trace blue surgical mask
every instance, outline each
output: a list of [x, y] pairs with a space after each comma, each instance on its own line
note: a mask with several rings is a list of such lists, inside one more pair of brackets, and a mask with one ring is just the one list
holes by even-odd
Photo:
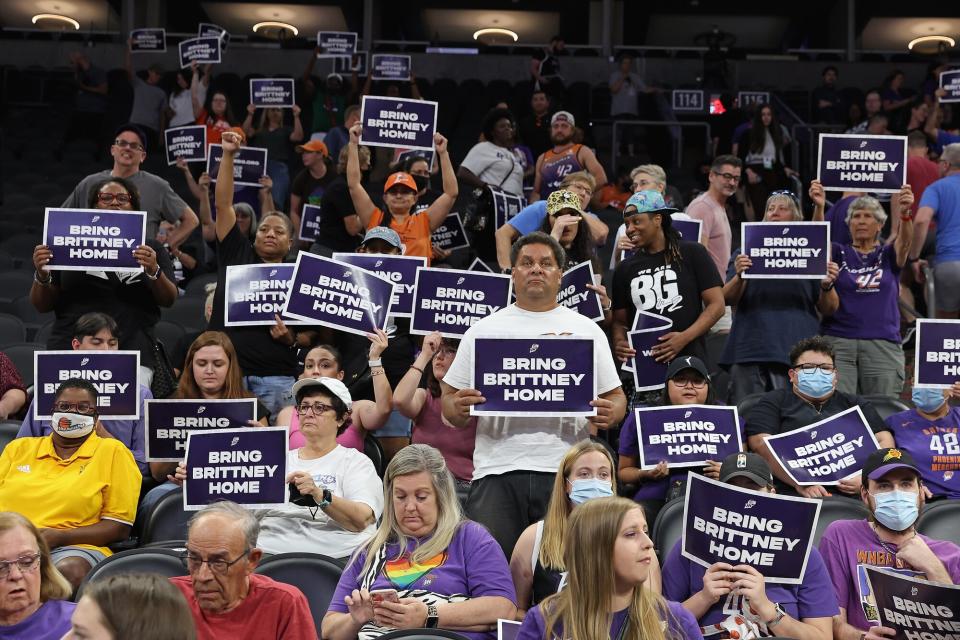
[[833, 391], [833, 373], [825, 373], [818, 368], [809, 371], [797, 370], [797, 390], [801, 393], [811, 398], [818, 399], [823, 398]]
[[914, 387], [912, 391], [912, 403], [919, 409], [927, 413], [933, 413], [945, 403], [946, 399], [941, 389], [927, 388], [920, 388]]
[[591, 499], [614, 496], [610, 481], [594, 478], [582, 478], [571, 481], [571, 490], [569, 493], [569, 497], [572, 502], [576, 504], [581, 504]]
[[909, 529], [917, 520], [919, 511], [918, 506], [918, 493], [895, 490], [890, 492], [873, 494], [876, 505], [874, 515], [877, 521], [889, 530], [899, 532]]

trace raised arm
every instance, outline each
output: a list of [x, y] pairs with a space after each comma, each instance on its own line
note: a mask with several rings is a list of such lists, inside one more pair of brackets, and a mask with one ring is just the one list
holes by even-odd
[[304, 138], [304, 131], [300, 117], [301, 111], [300, 107], [297, 105], [292, 106], [293, 128], [288, 140], [293, 143], [300, 143]]
[[393, 394], [393, 405], [401, 414], [410, 419], [415, 419], [420, 413], [425, 403], [427, 390], [420, 387], [420, 382], [426, 370], [431, 364], [434, 356], [439, 348], [442, 339], [439, 332], [434, 332], [424, 338], [422, 349], [413, 363], [404, 374]]
[[180, 223], [170, 234], [168, 238], [168, 244], [172, 247], [179, 247], [189, 236], [199, 224], [199, 220], [197, 215], [189, 206], [185, 206], [180, 213]]
[[213, 221], [209, 195], [210, 177], [205, 171], [200, 176], [199, 181], [196, 183], [199, 189], [198, 202], [199, 219], [202, 226], [202, 235], [205, 242], [214, 242], [216, 239], [216, 229], [214, 219]]
[[[360, 427], [367, 430], [375, 430], [383, 426], [389, 418], [393, 408], [393, 392], [383, 366], [370, 364], [371, 372], [373, 382], [375, 402], [361, 401], [354, 405], [353, 415], [355, 423]], [[371, 343], [368, 356], [370, 362], [379, 362], [382, 354], [388, 345], [388, 335], [380, 329], [375, 329], [373, 333], [367, 336]]]
[[238, 133], [227, 131], [222, 134], [221, 142], [223, 153], [218, 172], [215, 190], [215, 199], [217, 211], [216, 228], [217, 239], [222, 242], [226, 236], [236, 224], [236, 213], [233, 207], [234, 187], [234, 157], [240, 147], [242, 140]]
[[458, 196], [458, 185], [456, 177], [448, 152], [446, 138], [436, 132], [434, 139], [435, 151], [439, 157], [442, 176], [443, 192], [426, 210], [429, 219], [431, 231], [439, 228], [444, 222]]
[[811, 220], [815, 222], [820, 222], [824, 221], [825, 207], [825, 194], [822, 186], [819, 180], [813, 180], [810, 185], [808, 194], [814, 204], [814, 209]]
[[347, 165], [347, 182], [350, 195], [356, 212], [365, 229], [369, 224], [376, 207], [361, 183], [362, 175], [359, 163], [359, 149], [360, 135], [363, 127], [359, 123], [350, 128], [349, 135]]
[[[256, 108], [253, 104], [248, 104], [246, 108], [247, 114], [241, 125], [241, 127], [247, 139], [249, 139], [255, 134], [255, 128], [253, 124]], [[260, 124], [262, 128], [265, 112], [261, 114], [261, 120]]]
[[899, 220], [900, 224], [894, 245], [897, 265], [901, 268], [905, 266], [909, 258], [913, 240], [913, 217], [910, 211], [914, 201], [914, 197], [910, 185], [904, 184], [897, 197], [891, 204], [894, 218]]

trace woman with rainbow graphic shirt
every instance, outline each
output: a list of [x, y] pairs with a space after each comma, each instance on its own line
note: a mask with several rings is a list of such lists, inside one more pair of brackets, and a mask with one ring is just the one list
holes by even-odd
[[439, 451], [427, 445], [415, 444], [404, 448], [389, 462], [384, 479], [385, 503], [382, 521], [373, 538], [358, 550], [343, 573], [322, 624], [322, 637], [334, 640], [358, 638], [368, 640], [395, 629], [438, 628], [454, 630], [471, 639], [495, 639], [497, 619], [513, 619], [516, 612], [515, 594], [507, 562], [499, 545], [482, 526], [463, 517], [452, 477]]

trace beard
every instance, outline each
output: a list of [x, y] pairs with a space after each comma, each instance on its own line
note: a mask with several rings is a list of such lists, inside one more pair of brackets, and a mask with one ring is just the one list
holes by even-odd
[[572, 133], [568, 135], [562, 134], [551, 134], [551, 142], [555, 145], [560, 146], [568, 144], [572, 141], [573, 137]]

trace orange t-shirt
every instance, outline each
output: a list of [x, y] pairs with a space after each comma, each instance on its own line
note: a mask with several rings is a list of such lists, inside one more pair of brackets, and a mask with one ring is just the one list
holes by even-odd
[[[430, 266], [432, 255], [431, 233], [429, 216], [424, 212], [410, 214], [403, 223], [398, 223], [395, 217], [391, 218], [390, 228], [397, 232], [404, 244], [404, 255], [426, 257], [428, 266]], [[382, 226], [384, 215], [381, 209], [375, 208], [367, 228], [368, 230], [378, 226]]]
[[207, 144], [221, 144], [221, 136], [223, 132], [228, 130], [232, 127], [227, 120], [210, 114], [204, 109], [202, 109], [196, 121], [196, 124], [205, 125], [207, 129]]

